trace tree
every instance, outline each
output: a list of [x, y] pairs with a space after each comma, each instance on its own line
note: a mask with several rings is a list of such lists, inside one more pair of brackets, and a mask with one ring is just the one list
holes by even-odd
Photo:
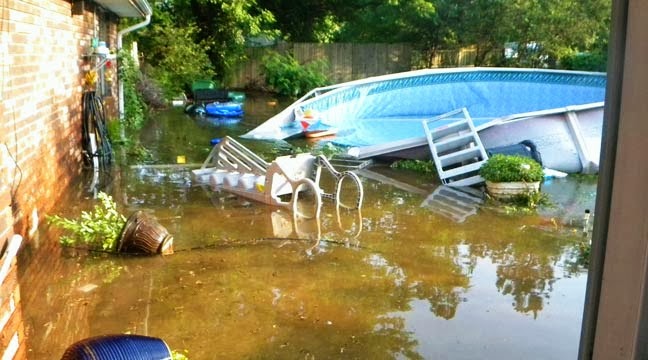
[[207, 54], [208, 44], [198, 39], [198, 29], [195, 23], [188, 21], [181, 23], [176, 22], [172, 15], [171, 9], [165, 1], [155, 2], [155, 9], [151, 25], [136, 33], [143, 54], [145, 72], [155, 80], [162, 88], [166, 97], [171, 97], [180, 93], [190, 85], [193, 80], [204, 78], [211, 78], [215, 73], [211, 62]]
[[226, 78], [228, 74], [245, 56], [244, 52], [246, 40], [250, 37], [264, 35], [273, 37], [278, 33], [272, 27], [274, 23], [274, 17], [271, 12], [257, 6], [256, 0], [168, 0], [164, 3], [170, 3], [176, 22], [184, 25], [195, 24], [198, 29], [197, 40], [206, 47], [206, 50], [219, 78]]
[[507, 6], [510, 2], [506, 0], [459, 0], [455, 1], [443, 1], [445, 12], [453, 25], [457, 38], [457, 45], [461, 47], [474, 46], [476, 50], [475, 65], [480, 66], [499, 61], [502, 55], [502, 47], [507, 40], [511, 25], [507, 20]]
[[350, 2], [357, 6], [356, 11], [347, 11], [339, 15], [340, 21], [340, 32], [336, 39], [337, 41], [356, 42], [385, 42], [389, 43], [406, 42], [415, 44], [423, 55], [424, 61], [424, 66], [431, 66], [436, 51], [443, 48], [450, 48], [456, 44], [456, 31], [453, 27], [452, 0], [411, 0], [407, 1], [391, 0], [358, 0]]
[[508, 41], [518, 43], [518, 55], [513, 65], [534, 67], [543, 66], [555, 67], [557, 60], [562, 56], [574, 51], [583, 51], [591, 49], [599, 40], [601, 33], [609, 33], [610, 3], [606, 0], [548, 0], [544, 1], [524, 0], [516, 0], [507, 3], [506, 16], [503, 26]]
[[244, 58], [245, 43], [248, 38], [259, 35], [268, 34], [274, 37], [278, 32], [271, 27], [274, 21], [272, 13], [258, 7], [255, 0], [153, 0], [154, 11], [151, 25], [141, 31], [134, 33], [141, 44], [140, 48], [147, 63], [155, 69], [156, 75], [166, 84], [178, 84], [182, 85], [197, 79], [214, 77], [221, 80], [227, 77], [229, 72]]
[[303, 0], [299, 1], [289, 0], [259, 0], [259, 6], [271, 12], [276, 20], [276, 25], [284, 40], [296, 42], [331, 42], [339, 30], [338, 17], [340, 12], [345, 10], [346, 6], [340, 0], [330, 0], [326, 1], [318, 0]]

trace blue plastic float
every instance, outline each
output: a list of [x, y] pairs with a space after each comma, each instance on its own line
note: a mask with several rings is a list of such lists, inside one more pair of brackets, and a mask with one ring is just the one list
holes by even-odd
[[205, 105], [205, 111], [207, 116], [222, 117], [242, 117], [243, 113], [242, 103], [232, 102], [213, 102]]

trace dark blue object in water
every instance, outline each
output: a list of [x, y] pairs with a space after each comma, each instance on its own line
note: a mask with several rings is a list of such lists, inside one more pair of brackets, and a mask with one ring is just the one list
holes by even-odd
[[213, 102], [205, 105], [205, 111], [208, 116], [231, 117], [239, 117], [243, 115], [243, 109], [241, 103], [231, 102]]
[[89, 338], [76, 342], [68, 347], [60, 360], [171, 360], [171, 352], [168, 346], [163, 340], [158, 338], [139, 335], [120, 334], [118, 335], [106, 335]]
[[190, 104], [185, 108], [185, 112], [194, 115], [204, 115], [205, 113], [205, 109], [204, 105], [200, 104]]
[[215, 145], [220, 143], [221, 142], [221, 138], [213, 138], [215, 139], [211, 139], [210, 143], [212, 144], [210, 145]]

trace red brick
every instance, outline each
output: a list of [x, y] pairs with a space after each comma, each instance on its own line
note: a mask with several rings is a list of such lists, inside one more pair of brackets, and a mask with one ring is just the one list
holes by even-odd
[[[16, 198], [23, 213], [36, 207], [43, 212], [54, 205], [61, 187], [71, 182], [81, 169], [80, 125], [81, 97], [83, 74], [79, 69], [84, 64], [83, 55], [87, 49], [94, 34], [95, 15], [89, 10], [82, 16], [71, 16], [71, 2], [64, 0], [5, 0], [7, 21], [3, 31], [8, 31], [8, 43], [9, 56], [5, 58], [8, 69], [0, 108], [6, 121], [0, 124], [0, 140], [18, 148], [16, 156], [23, 171], [23, 181]], [[7, 234], [6, 229], [12, 221], [10, 211], [2, 211], [1, 204], [6, 202], [7, 191], [0, 192], [0, 234]], [[116, 36], [116, 24], [108, 24], [110, 33], [107, 40], [114, 44]], [[49, 166], [42, 167], [44, 160]]]

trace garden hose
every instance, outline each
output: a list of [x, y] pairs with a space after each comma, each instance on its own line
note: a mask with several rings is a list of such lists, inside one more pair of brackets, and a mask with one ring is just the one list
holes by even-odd
[[[82, 131], [82, 138], [84, 154], [84, 160], [88, 165], [92, 165], [94, 156], [98, 158], [99, 166], [104, 169], [108, 167], [112, 164], [113, 154], [112, 148], [106, 125], [106, 118], [102, 100], [96, 95], [95, 91], [88, 91], [83, 94]], [[96, 147], [96, 151], [92, 151], [91, 135], [95, 134]]]

